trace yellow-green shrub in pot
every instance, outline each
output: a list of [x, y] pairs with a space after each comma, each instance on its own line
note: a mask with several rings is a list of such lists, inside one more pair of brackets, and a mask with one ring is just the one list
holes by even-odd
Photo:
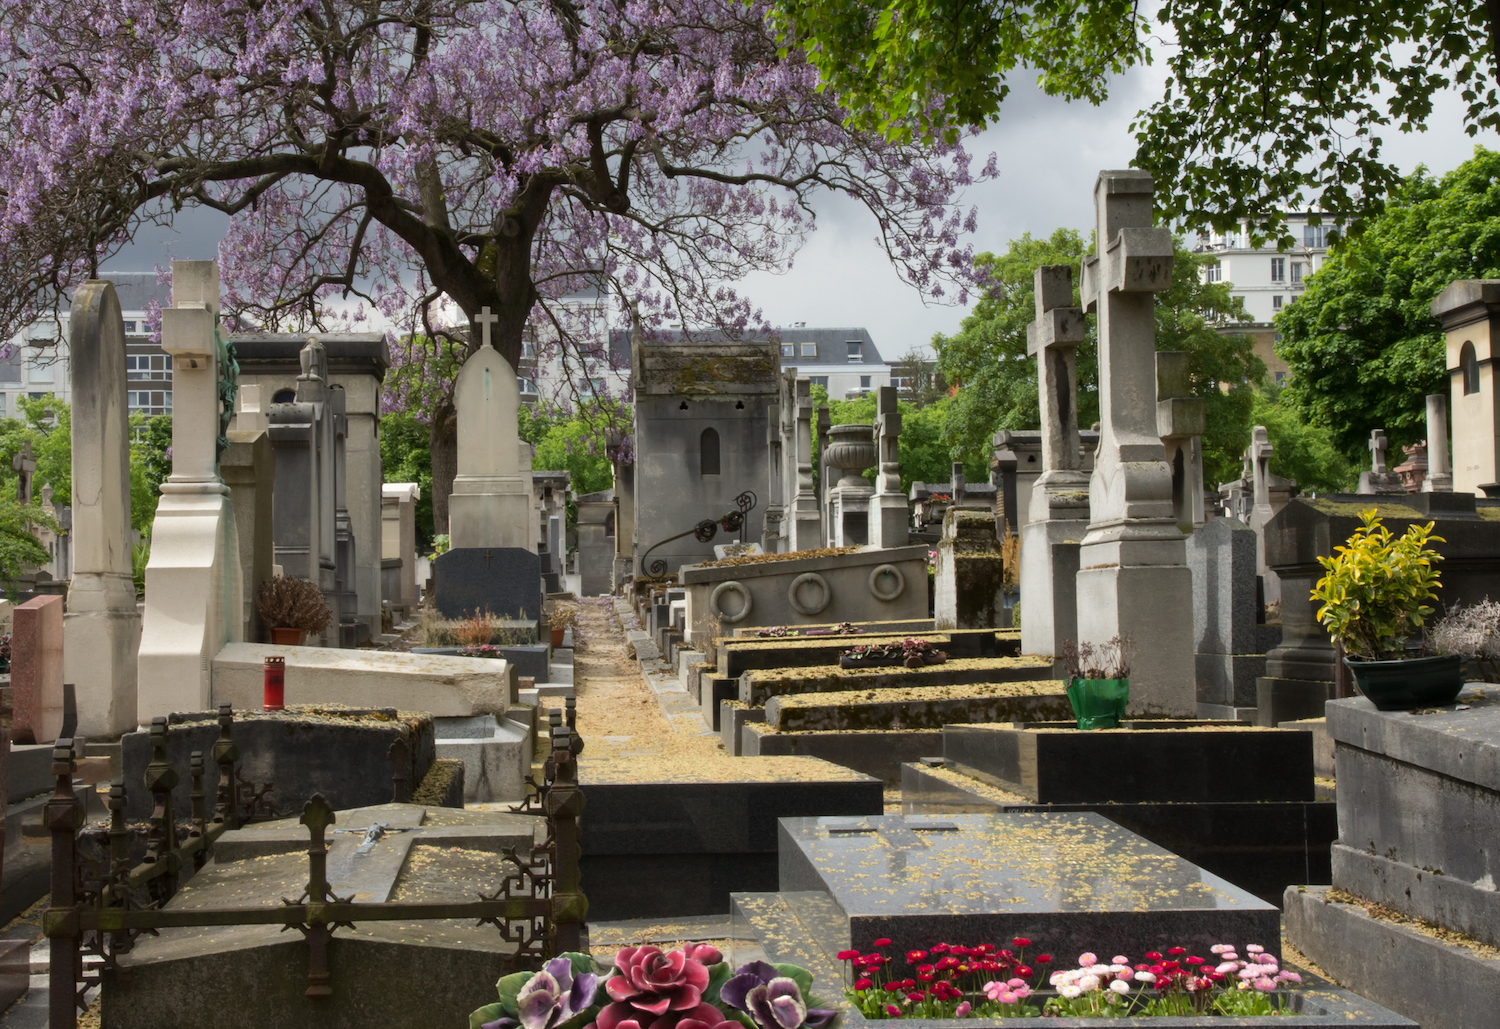
[[1435, 523], [1411, 524], [1400, 538], [1391, 533], [1371, 509], [1360, 513], [1363, 524], [1333, 556], [1318, 558], [1326, 571], [1310, 596], [1320, 603], [1316, 617], [1343, 648], [1346, 662], [1360, 691], [1381, 710], [1402, 710], [1451, 702], [1463, 686], [1462, 659], [1455, 655], [1414, 655], [1408, 642], [1420, 638], [1424, 622], [1432, 613], [1440, 584], [1437, 564], [1443, 558], [1427, 544], [1446, 541], [1432, 534]]

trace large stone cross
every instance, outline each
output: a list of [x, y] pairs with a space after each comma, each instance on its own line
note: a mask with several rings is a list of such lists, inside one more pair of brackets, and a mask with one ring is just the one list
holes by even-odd
[[[1027, 325], [1027, 352], [1037, 358], [1037, 365], [1043, 471], [1035, 486], [1045, 489], [1060, 473], [1077, 472], [1081, 467], [1076, 402], [1076, 348], [1086, 337], [1087, 328], [1083, 308], [1070, 306], [1072, 294], [1071, 269], [1067, 266], [1042, 266], [1034, 271], [1036, 319]], [[1080, 475], [1066, 477], [1080, 481]]]
[[479, 314], [475, 316], [474, 321], [481, 327], [481, 346], [486, 347], [492, 347], [492, 326], [499, 322], [498, 316], [492, 313], [490, 307], [484, 306]]
[[1383, 429], [1373, 429], [1368, 446], [1372, 456], [1372, 472], [1378, 475], [1387, 473], [1386, 455], [1388, 443]]
[[27, 441], [13, 459], [12, 464], [13, 469], [18, 473], [17, 490], [17, 501], [24, 506], [30, 504], [32, 497], [32, 476], [37, 466], [34, 458], [30, 441]]

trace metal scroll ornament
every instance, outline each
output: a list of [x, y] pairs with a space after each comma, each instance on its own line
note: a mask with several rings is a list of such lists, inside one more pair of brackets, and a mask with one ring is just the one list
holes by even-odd
[[736, 508], [715, 519], [704, 519], [688, 530], [662, 540], [650, 547], [642, 558], [642, 565], [652, 577], [660, 577], [666, 574], [668, 566], [666, 559], [657, 559], [647, 564], [646, 560], [653, 551], [672, 541], [691, 535], [701, 543], [709, 543], [715, 538], [720, 528], [729, 533], [738, 531], [745, 523], [747, 515], [758, 503], [757, 495], [752, 490], [744, 490], [736, 499]]

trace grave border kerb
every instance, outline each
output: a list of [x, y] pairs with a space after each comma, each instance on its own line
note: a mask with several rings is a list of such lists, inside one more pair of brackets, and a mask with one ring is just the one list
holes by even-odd
[[679, 570], [679, 582], [683, 585], [786, 575], [827, 570], [831, 567], [842, 568], [893, 563], [909, 560], [927, 560], [929, 548], [924, 545], [884, 549], [872, 547], [851, 553], [733, 565], [685, 566]]

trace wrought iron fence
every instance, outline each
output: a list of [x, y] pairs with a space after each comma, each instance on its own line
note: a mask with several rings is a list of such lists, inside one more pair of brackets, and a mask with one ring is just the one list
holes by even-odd
[[[475, 918], [477, 925], [494, 924], [503, 940], [517, 946], [508, 970], [538, 968], [555, 953], [581, 949], [587, 902], [580, 888], [580, 817], [584, 801], [577, 779], [575, 735], [571, 727], [554, 723], [542, 783], [532, 783], [524, 808], [546, 815], [547, 839], [524, 855], [509, 847], [500, 858], [495, 891], [468, 902], [358, 902], [335, 895], [327, 878], [328, 829], [336, 815], [320, 793], [305, 803], [300, 821], [309, 831], [308, 882], [300, 898], [275, 905], [215, 908], [168, 909], [165, 905], [177, 888], [207, 861], [214, 843], [227, 831], [241, 827], [258, 794], [234, 774], [240, 751], [232, 736], [233, 712], [226, 703], [219, 708], [220, 739], [213, 745], [215, 811], [208, 817], [204, 754], [191, 754], [192, 809], [185, 839], [179, 841], [171, 794], [180, 777], [166, 757], [166, 719], [155, 719], [151, 728], [153, 758], [143, 778], [154, 799], [145, 858], [132, 868], [129, 857], [131, 831], [125, 820], [126, 786], [118, 779], [110, 786], [107, 869], [83, 859], [77, 846], [85, 810], [74, 790], [75, 756], [73, 739], [56, 740], [52, 770], [57, 782], [44, 816], [52, 837], [51, 902], [42, 924], [49, 939], [49, 1029], [74, 1029], [90, 988], [106, 981], [140, 935], [170, 928], [275, 925], [303, 932], [308, 944], [308, 998], [332, 996], [326, 947], [335, 930], [361, 922]], [[85, 969], [85, 955], [98, 959]]]

